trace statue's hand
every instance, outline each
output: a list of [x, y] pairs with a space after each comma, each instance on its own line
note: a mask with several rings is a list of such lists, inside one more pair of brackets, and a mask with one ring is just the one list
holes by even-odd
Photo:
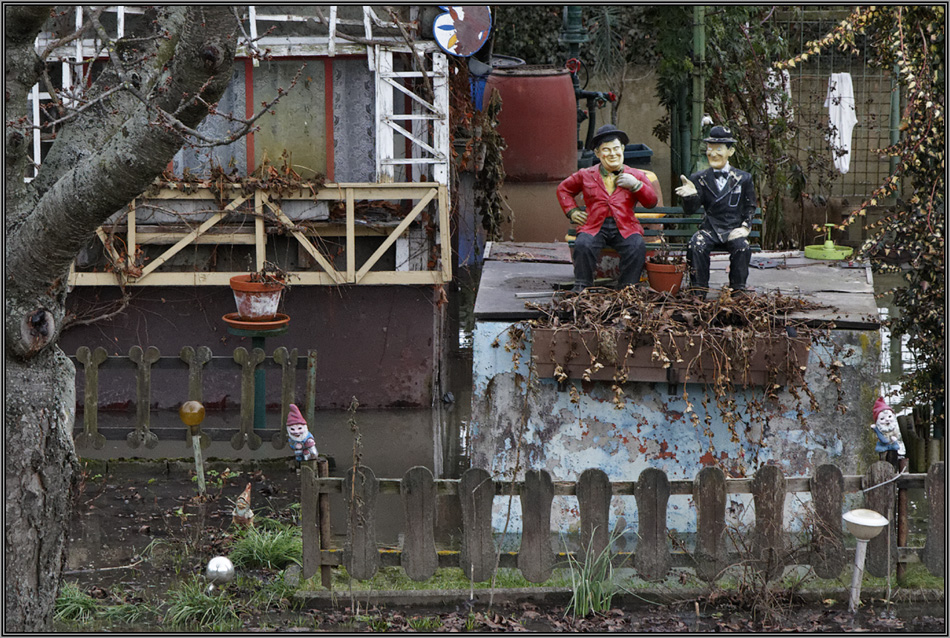
[[727, 241], [731, 241], [747, 237], [751, 231], [747, 226], [743, 225], [739, 227], [732, 230], [727, 237]]
[[681, 179], [682, 185], [675, 189], [676, 194], [681, 197], [687, 197], [694, 196], [698, 194], [696, 187], [685, 175], [681, 175]]
[[580, 209], [576, 209], [570, 213], [570, 219], [572, 223], [579, 225], [583, 225], [587, 221], [588, 215], [586, 211]]
[[633, 175], [627, 173], [623, 173], [617, 177], [615, 182], [616, 186], [624, 188], [632, 192], [636, 192], [644, 185], [641, 181]]

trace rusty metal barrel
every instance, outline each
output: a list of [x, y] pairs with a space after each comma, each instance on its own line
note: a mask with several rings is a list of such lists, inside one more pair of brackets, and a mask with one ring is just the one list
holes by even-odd
[[570, 75], [567, 70], [548, 66], [525, 66], [508, 68], [495, 68], [489, 76], [485, 90], [485, 99], [490, 96], [492, 89], [498, 90], [502, 99], [502, 109], [499, 115], [498, 132], [505, 138], [508, 148], [502, 153], [507, 182], [539, 182], [560, 181], [577, 170], [577, 107]]

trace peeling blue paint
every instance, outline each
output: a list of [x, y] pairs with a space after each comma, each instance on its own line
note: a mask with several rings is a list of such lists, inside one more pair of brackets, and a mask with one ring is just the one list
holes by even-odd
[[[708, 425], [701, 384], [687, 384], [689, 406], [683, 398], [683, 385], [671, 389], [667, 383], [625, 383], [625, 407], [615, 410], [610, 382], [582, 383], [574, 380], [579, 403], [571, 403], [571, 393], [560, 389], [554, 379], [529, 379], [530, 338], [520, 347], [511, 347], [506, 333], [512, 324], [495, 321], [478, 321], [473, 336], [472, 466], [485, 468], [498, 477], [510, 478], [515, 467], [516, 441], [521, 438], [519, 479], [525, 469], [547, 469], [555, 480], [573, 481], [587, 468], [600, 468], [614, 481], [634, 481], [646, 467], [663, 469], [670, 480], [692, 480], [705, 465], [718, 464], [730, 477], [750, 477], [757, 468], [771, 461], [779, 465], [787, 477], [809, 475], [817, 465], [833, 462], [846, 473], [856, 473], [859, 460], [843, 452], [867, 435], [866, 425], [860, 421], [859, 388], [877, 381], [879, 354], [875, 349], [854, 348], [841, 354], [845, 416], [834, 411], [837, 389], [826, 379], [818, 361], [831, 362], [831, 352], [820, 346], [811, 349], [806, 377], [821, 409], [812, 412], [804, 401], [805, 428], [799, 423], [794, 397], [782, 390], [776, 403], [768, 403], [766, 424], [755, 423], [749, 416], [749, 401], [763, 400], [761, 388], [738, 389], [735, 397], [740, 420], [732, 430], [722, 419], [711, 395]], [[695, 512], [689, 496], [671, 496], [668, 514], [669, 528], [686, 533], [695, 531]], [[553, 528], [566, 532], [577, 526], [576, 497], [555, 497], [552, 509]], [[612, 499], [611, 526], [622, 516], [634, 531], [636, 527], [636, 499], [624, 496]], [[751, 495], [730, 495], [736, 523], [752, 515]], [[787, 522], [794, 523], [810, 495], [800, 494], [787, 498]], [[502, 531], [508, 500], [497, 497], [493, 517], [496, 531]], [[836, 331], [835, 340], [845, 343], [854, 342], [854, 331]], [[508, 532], [520, 531], [520, 512], [508, 519]], [[694, 426], [691, 409], [699, 419]]]

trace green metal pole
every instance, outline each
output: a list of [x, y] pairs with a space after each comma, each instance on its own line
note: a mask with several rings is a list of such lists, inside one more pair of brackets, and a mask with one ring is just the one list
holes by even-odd
[[693, 81], [691, 143], [691, 170], [698, 168], [700, 157], [700, 141], [702, 137], [702, 120], [704, 109], [704, 83], [705, 61], [705, 7], [701, 5], [693, 6], [694, 15], [693, 36]]
[[[900, 86], [897, 80], [898, 72], [895, 66], [891, 80], [890, 125], [890, 143], [892, 146], [898, 143], [900, 138], [900, 133], [899, 129], [900, 123]], [[898, 162], [898, 158], [892, 155], [889, 159], [889, 166], [891, 174], [895, 172]]]
[[[684, 83], [681, 89], [681, 98], [678, 105], [680, 112], [680, 116], [679, 120], [680, 126], [681, 169], [683, 174], [687, 176], [691, 175], [691, 140], [689, 99], [689, 87]], [[678, 179], [673, 181], [678, 187], [679, 183]]]

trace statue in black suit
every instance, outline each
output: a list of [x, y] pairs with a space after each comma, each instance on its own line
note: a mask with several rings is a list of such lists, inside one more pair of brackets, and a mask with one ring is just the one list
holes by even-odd
[[704, 298], [709, 286], [710, 254], [713, 250], [727, 250], [730, 256], [729, 287], [734, 291], [745, 291], [751, 257], [751, 250], [748, 239], [756, 206], [756, 196], [751, 174], [730, 166], [729, 159], [734, 153], [736, 141], [727, 127], [715, 125], [706, 139], [706, 155], [711, 168], [692, 174], [689, 179], [681, 175], [682, 185], [674, 190], [683, 200], [684, 211], [689, 214], [696, 212], [701, 205], [705, 212], [704, 219], [688, 244], [687, 256], [690, 278], [690, 292]]

